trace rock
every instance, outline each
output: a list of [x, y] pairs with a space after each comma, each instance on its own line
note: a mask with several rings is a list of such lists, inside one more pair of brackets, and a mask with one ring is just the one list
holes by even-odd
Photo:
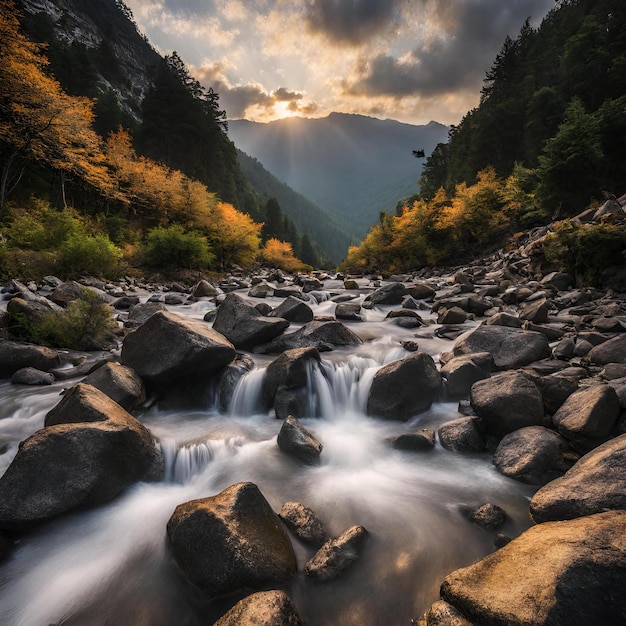
[[431, 356], [422, 352], [417, 352], [381, 367], [375, 374], [370, 389], [367, 404], [367, 414], [375, 416], [390, 419], [406, 421], [415, 415], [429, 408], [438, 395], [441, 387], [441, 377]]
[[33, 328], [37, 328], [41, 326], [45, 318], [52, 312], [60, 313], [65, 312], [63, 308], [43, 298], [35, 300], [27, 300], [20, 297], [14, 297], [7, 303], [5, 324], [8, 328], [12, 336], [20, 338], [31, 338]]
[[300, 540], [304, 543], [317, 547], [319, 547], [329, 539], [323, 525], [311, 509], [298, 502], [289, 501], [284, 504], [279, 514], [280, 519], [284, 522], [288, 529]]
[[146, 399], [146, 391], [142, 380], [133, 369], [115, 362], [109, 362], [99, 367], [86, 377], [82, 382], [100, 390], [125, 409], [131, 411], [141, 405]]
[[[270, 316], [270, 314], [273, 310], [272, 306], [266, 302], [259, 302], [254, 305], [256, 310], [263, 316]], [[213, 317], [212, 317], [211, 321], [214, 321], [217, 311], [214, 311]]]
[[621, 624], [626, 610], [626, 603], [622, 589], [626, 581], [626, 512], [609, 512], [567, 522], [541, 524], [530, 529], [506, 545], [477, 563], [456, 571], [446, 577], [440, 589], [441, 597], [461, 612], [471, 623], [514, 626], [572, 624], [591, 626], [602, 624]]
[[561, 374], [562, 371], [546, 376], [537, 376], [532, 378], [540, 391], [546, 411], [552, 415], [557, 412], [562, 405], [578, 388], [578, 379]]
[[60, 306], [66, 307], [71, 302], [79, 299], [89, 289], [75, 281], [67, 281], [56, 287], [52, 293], [48, 297], [51, 301]]
[[167, 525], [167, 532], [174, 559], [188, 580], [210, 597], [231, 593], [247, 588], [257, 589], [286, 582], [296, 573], [296, 560], [291, 543], [274, 512], [256, 485], [248, 482], [241, 482], [231, 486], [214, 496], [183, 503], [176, 508]]
[[515, 328], [521, 328], [524, 322], [518, 317], [508, 313], [504, 312], [500, 312], [491, 316], [485, 320], [484, 324], [489, 325], [503, 326]]
[[61, 365], [61, 360], [58, 352], [54, 350], [41, 346], [0, 339], [0, 378], [10, 378], [14, 373], [23, 368], [30, 367], [43, 371], [47, 371]]
[[500, 442], [494, 454], [493, 461], [497, 470], [504, 475], [528, 484], [537, 485], [543, 485], [564, 474], [569, 467], [564, 458], [563, 453], [568, 447], [567, 442], [554, 431], [542, 426], [529, 426], [514, 431], [504, 436]]
[[132, 296], [124, 295], [117, 298], [112, 302], [112, 306], [116, 309], [121, 310], [128, 310], [132, 307], [140, 303], [139, 296]]
[[18, 453], [0, 481], [0, 529], [23, 530], [69, 511], [91, 507], [108, 502], [134, 482], [155, 477], [161, 460], [149, 431], [121, 407], [96, 388], [80, 383], [64, 395], [61, 401], [46, 417], [46, 426], [21, 443]]
[[613, 198], [610, 198], [597, 209], [593, 216], [593, 221], [600, 221], [604, 217], [610, 215], [619, 218], [620, 221], [626, 218], [626, 214], [623, 208], [618, 201]]
[[309, 465], [319, 464], [320, 460], [320, 455], [323, 448], [322, 444], [296, 419], [290, 414], [284, 421], [278, 435], [277, 440], [278, 445], [281, 450], [290, 455]]
[[319, 321], [315, 320], [306, 324], [297, 331], [276, 338], [266, 347], [265, 352], [272, 354], [296, 348], [315, 347], [321, 351], [332, 350], [334, 346], [359, 345], [363, 342], [357, 335], [339, 321]]
[[543, 298], [541, 299], [527, 303], [520, 312], [520, 319], [530, 321], [538, 324], [547, 323], [549, 312], [552, 307], [552, 302], [548, 299]]
[[395, 438], [392, 442], [392, 446], [394, 449], [410, 451], [423, 451], [433, 449], [435, 444], [435, 432], [430, 429], [420, 429], [422, 430], [403, 434]]
[[574, 285], [574, 278], [569, 274], [561, 272], [552, 272], [543, 277], [540, 283], [544, 286], [553, 286], [559, 291], [564, 291]]
[[188, 295], [184, 293], [169, 292], [164, 295], [164, 303], [167, 305], [171, 305], [175, 306], [185, 304], [188, 299]]
[[337, 319], [349, 321], [362, 321], [362, 317], [360, 316], [361, 306], [355, 303], [338, 303], [335, 309], [335, 316]]
[[12, 375], [11, 380], [12, 384], [37, 385], [51, 385], [55, 380], [55, 376], [51, 373], [47, 372], [31, 367], [27, 367], [18, 370]]
[[203, 323], [187, 319], [167, 311], [160, 311], [151, 316], [143, 325], [128, 334], [124, 340], [121, 353], [121, 363], [134, 369], [148, 385], [155, 387], [168, 386], [182, 379], [197, 378], [205, 378], [218, 371], [233, 360], [236, 353], [233, 345], [221, 335]]
[[219, 403], [221, 411], [227, 411], [230, 406], [234, 393], [236, 387], [241, 378], [248, 372], [255, 368], [254, 360], [248, 354], [237, 354], [235, 359], [224, 368], [219, 380]]
[[530, 377], [520, 372], [507, 372], [476, 382], [472, 387], [470, 397], [472, 407], [488, 432], [499, 438], [513, 431], [526, 426], [543, 425], [544, 417], [544, 411], [542, 397], [537, 387]]
[[357, 560], [369, 536], [367, 530], [362, 526], [353, 526], [345, 531], [338, 538], [327, 541], [311, 559], [305, 564], [305, 574], [311, 578], [324, 582], [337, 578]]
[[481, 452], [485, 450], [486, 440], [484, 435], [478, 426], [476, 418], [468, 416], [453, 420], [444, 424], [439, 428], [438, 433], [439, 440], [443, 448], [453, 451], [464, 452]]
[[284, 591], [274, 590], [255, 593], [241, 600], [223, 616], [215, 622], [213, 626], [306, 626], [289, 597]]
[[566, 337], [560, 341], [554, 348], [552, 352], [553, 358], [557, 359], [568, 360], [574, 355], [575, 343], [575, 339], [572, 337]]
[[289, 389], [303, 387], [307, 385], [309, 371], [313, 362], [320, 362], [320, 355], [318, 350], [311, 347], [288, 350], [284, 352], [267, 366], [265, 378], [263, 382], [263, 401], [268, 408], [272, 406], [278, 389], [282, 386]]
[[377, 289], [366, 297], [364, 301], [364, 306], [371, 307], [379, 305], [393, 305], [400, 304], [403, 298], [406, 294], [406, 287], [401, 283], [394, 282], [385, 285]]
[[360, 288], [356, 280], [349, 279], [349, 280], [344, 281], [343, 285], [345, 290], [357, 290]]
[[248, 292], [249, 297], [261, 298], [265, 298], [270, 295], [274, 292], [274, 287], [266, 282], [264, 281], [257, 284], [250, 288]]
[[585, 455], [568, 470], [565, 475], [550, 482], [535, 493], [530, 504], [531, 515], [535, 522], [540, 523], [545, 521], [569, 519], [613, 509], [626, 510], [626, 474], [624, 470], [626, 463], [626, 435], [621, 435], [606, 442]]
[[223, 335], [239, 349], [248, 350], [256, 346], [270, 341], [282, 333], [289, 325], [289, 321], [275, 317], [264, 317], [256, 310], [254, 306], [235, 293], [229, 293], [218, 309], [212, 328]]
[[206, 280], [202, 279], [192, 288], [191, 294], [194, 298], [207, 297], [214, 297], [220, 294], [219, 290]]
[[430, 300], [434, 299], [436, 292], [432, 287], [424, 283], [417, 283], [406, 288], [406, 293], [413, 298], [417, 300]]
[[447, 394], [449, 398], [456, 399], [464, 397], [468, 395], [473, 384], [478, 381], [489, 377], [494, 366], [492, 354], [486, 352], [481, 353], [469, 354], [453, 358], [444, 365], [441, 369], [441, 375], [447, 380]]
[[626, 334], [621, 334], [594, 347], [588, 353], [588, 357], [591, 362], [596, 364], [603, 365], [610, 363], [626, 363]]
[[312, 321], [314, 316], [313, 311], [306, 303], [299, 299], [292, 296], [290, 296], [274, 309], [270, 315], [272, 317], [282, 318], [291, 322], [306, 323]]
[[520, 329], [493, 325], [489, 326], [481, 325], [454, 345], [453, 356], [482, 352], [491, 352], [497, 369], [512, 369], [522, 367], [536, 361], [550, 356], [550, 348], [548, 340], [543, 334], [531, 331], [525, 331]]
[[127, 320], [124, 322], [124, 326], [128, 328], [137, 328], [147, 321], [151, 316], [160, 311], [167, 311], [165, 305], [160, 302], [150, 302], [134, 304], [130, 309]]
[[438, 324], [463, 324], [467, 319], [467, 314], [464, 310], [456, 306], [449, 308], [450, 309], [444, 308], [439, 310], [439, 313], [437, 321]]
[[470, 520], [477, 525], [485, 529], [494, 530], [502, 526], [506, 522], [507, 516], [504, 510], [500, 507], [491, 503], [487, 503], [475, 509], [470, 512]]
[[429, 610], [425, 615], [423, 620], [417, 622], [417, 626], [473, 626], [470, 622], [463, 617], [456, 609], [445, 601], [439, 600], [433, 604]]
[[584, 437], [603, 437], [609, 434], [618, 419], [620, 412], [619, 400], [615, 391], [612, 387], [606, 384], [598, 384], [580, 389], [568, 397], [563, 404], [553, 416], [553, 421], [560, 433], [568, 439], [575, 440]]

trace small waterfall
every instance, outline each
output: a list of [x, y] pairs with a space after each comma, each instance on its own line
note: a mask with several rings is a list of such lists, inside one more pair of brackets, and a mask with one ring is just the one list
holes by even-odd
[[265, 411], [262, 400], [262, 390], [266, 372], [265, 368], [254, 368], [241, 377], [236, 386], [230, 403], [228, 412], [230, 415], [243, 416], [250, 416], [266, 412]]

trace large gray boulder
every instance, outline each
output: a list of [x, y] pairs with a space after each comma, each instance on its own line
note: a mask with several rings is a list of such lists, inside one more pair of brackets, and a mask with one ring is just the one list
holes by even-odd
[[226, 337], [237, 349], [250, 350], [256, 346], [270, 341], [282, 333], [289, 325], [289, 321], [276, 317], [265, 317], [249, 302], [236, 293], [229, 293], [219, 307], [212, 328]]
[[70, 303], [81, 298], [89, 288], [82, 285], [74, 281], [70, 280], [63, 283], [56, 288], [54, 290], [48, 297], [51, 301], [60, 306], [65, 307]]
[[550, 482], [535, 493], [530, 504], [530, 512], [533, 519], [538, 523], [546, 521], [570, 519], [603, 511], [615, 509], [626, 510], [626, 446], [626, 433], [601, 445], [585, 455], [573, 465], [565, 475]]
[[268, 408], [272, 406], [277, 392], [281, 388], [293, 389], [307, 386], [309, 370], [314, 363], [320, 363], [320, 354], [316, 347], [306, 347], [286, 350], [266, 367], [266, 374], [263, 384], [263, 401]]
[[382, 367], [377, 371], [373, 379], [367, 402], [367, 411], [369, 415], [390, 419], [406, 421], [415, 415], [429, 408], [438, 395], [441, 387], [441, 376], [431, 356], [422, 352], [416, 352]]
[[277, 442], [280, 449], [284, 452], [298, 459], [304, 463], [310, 465], [315, 465], [320, 463], [320, 457], [323, 447], [321, 443], [293, 416], [288, 415], [284, 421], [277, 437]]
[[282, 318], [291, 322], [304, 323], [312, 321], [314, 316], [313, 311], [310, 306], [298, 298], [293, 296], [289, 296], [271, 312], [270, 317]]
[[400, 304], [403, 298], [406, 294], [406, 287], [401, 283], [394, 282], [385, 285], [377, 289], [366, 297], [363, 304], [364, 307], [369, 308], [379, 305], [391, 305]]
[[541, 394], [536, 385], [530, 377], [521, 372], [505, 372], [484, 380], [477, 381], [471, 388], [470, 401], [475, 413], [479, 416], [484, 427], [489, 433], [499, 438], [515, 430], [528, 426], [543, 425], [544, 417], [544, 408]]
[[21, 443], [18, 453], [0, 481], [0, 528], [15, 530], [25, 529], [72, 510], [93, 507], [111, 500], [132, 483], [145, 479], [156, 478], [160, 462], [160, 456], [149, 431], [115, 402], [95, 388], [79, 383], [66, 394], [58, 405], [46, 417], [46, 426]]
[[464, 452], [481, 452], [485, 450], [486, 444], [486, 439], [484, 434], [478, 425], [478, 418], [471, 416], [467, 416], [458, 418], [444, 424], [439, 428], [438, 433], [439, 440], [443, 448], [453, 451]]
[[209, 377], [235, 359], [236, 352], [232, 344], [223, 336], [203, 323], [187, 319], [167, 311], [160, 311], [151, 316], [144, 324], [126, 336], [123, 343], [121, 355], [121, 363], [134, 369], [147, 384], [156, 388], [163, 385], [168, 386], [182, 379]]
[[167, 309], [163, 303], [159, 302], [148, 301], [148, 302], [135, 304], [130, 308], [127, 319], [124, 323], [124, 326], [128, 328], [137, 328], [147, 321], [151, 316], [160, 311], [166, 311]]
[[178, 506], [167, 524], [167, 531], [172, 552], [178, 565], [189, 581], [210, 597], [231, 593], [248, 588], [259, 589], [288, 581], [296, 572], [296, 559], [291, 543], [273, 510], [256, 485], [248, 482], [242, 482], [231, 486], [214, 496], [187, 502]]
[[8, 340], [0, 339], [0, 378], [9, 378], [18, 370], [28, 367], [32, 367], [44, 371], [48, 371], [60, 365], [61, 360], [58, 352], [49, 348], [32, 344], [22, 343]]
[[280, 336], [270, 342], [265, 351], [271, 354], [297, 348], [314, 347], [321, 351], [328, 351], [337, 346], [360, 345], [363, 341], [346, 326], [338, 321], [320, 321], [314, 320], [301, 327], [298, 331]]
[[626, 332], [597, 345], [590, 350], [587, 356], [592, 363], [603, 365], [610, 363], [626, 363]]
[[464, 338], [457, 342], [452, 351], [452, 356], [483, 352], [488, 352], [492, 354], [496, 369], [513, 369], [522, 367], [536, 361], [550, 356], [550, 347], [547, 337], [541, 333], [503, 326], [493, 325], [481, 325]]
[[567, 442], [554, 431], [542, 426], [528, 426], [507, 434], [500, 442], [494, 454], [493, 461], [497, 470], [504, 475], [522, 482], [535, 485], [543, 485], [564, 474], [569, 467], [564, 458], [563, 454], [568, 448]]
[[99, 367], [86, 377], [82, 382], [100, 390], [125, 409], [131, 411], [141, 405], [146, 399], [146, 391], [143, 381], [133, 369], [116, 362], [108, 362]]
[[[500, 549], [477, 563], [454, 572], [445, 579], [440, 589], [441, 597], [460, 612], [470, 623], [488, 626], [572, 625], [581, 626], [596, 626], [600, 624], [623, 624], [626, 613], [626, 597], [622, 592], [626, 579], [626, 512], [608, 512], [566, 522], [541, 524], [530, 529]], [[430, 626], [438, 622], [427, 621]]]
[[441, 369], [441, 374], [446, 380], [446, 388], [448, 397], [452, 399], [457, 399], [467, 396], [470, 392], [472, 385], [478, 381], [489, 377], [494, 366], [492, 354], [484, 352], [483, 353], [469, 354], [453, 358], [444, 365]]
[[241, 600], [223, 616], [215, 622], [213, 626], [305, 626], [304, 622], [287, 594], [279, 589], [270, 591], [260, 592], [252, 594]]

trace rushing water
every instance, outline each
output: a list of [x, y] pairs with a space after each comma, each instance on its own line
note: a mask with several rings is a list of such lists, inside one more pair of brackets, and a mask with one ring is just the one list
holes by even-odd
[[[300, 421], [325, 445], [319, 467], [306, 467], [281, 452], [275, 442], [281, 423], [261, 407], [260, 396], [268, 357], [256, 357], [257, 366], [239, 382], [228, 411], [220, 413], [212, 402], [210, 408], [179, 411], [153, 408], [140, 417], [158, 440], [165, 458], [166, 480], [157, 484], [137, 484], [106, 506], [61, 518], [22, 538], [18, 549], [0, 571], [0, 625], [11, 626], [87, 625], [205, 626], [213, 623], [237, 598], [209, 601], [186, 585], [170, 558], [164, 527], [177, 504], [216, 493], [238, 481], [254, 481], [277, 512], [287, 500], [297, 500], [314, 510], [332, 536], [357, 523], [366, 527], [372, 536], [360, 560], [342, 577], [331, 583], [310, 583], [301, 572], [286, 588], [309, 626], [378, 626], [409, 624], [437, 598], [439, 584], [446, 574], [493, 551], [493, 533], [470, 524], [463, 511], [490, 501], [503, 507], [510, 518], [501, 531], [514, 537], [527, 527], [529, 488], [497, 474], [487, 455], [451, 453], [437, 445], [433, 451], [415, 453], [393, 450], [388, 439], [421, 427], [434, 428], [459, 416], [453, 403], [439, 402], [406, 424], [367, 417], [364, 410], [371, 381], [379, 366], [408, 354], [398, 342], [407, 337], [418, 341], [420, 349], [436, 356], [451, 344], [434, 336], [434, 326], [408, 331], [383, 320], [386, 310], [367, 311], [367, 322], [350, 326], [367, 341], [363, 346], [324, 353], [322, 364], [310, 367], [308, 378], [308, 415]], [[66, 381], [47, 388], [16, 387], [4, 382], [0, 386], [0, 472], [4, 471], [16, 453], [18, 443], [43, 425], [45, 413], [55, 404]], [[293, 539], [300, 571], [314, 552]], [[172, 307], [176, 312], [200, 318], [209, 305], [200, 303], [191, 307]], [[318, 315], [332, 314], [334, 303], [326, 301], [313, 306]]]

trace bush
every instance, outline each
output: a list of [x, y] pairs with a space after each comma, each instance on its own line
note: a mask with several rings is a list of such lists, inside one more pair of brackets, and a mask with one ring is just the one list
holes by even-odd
[[93, 236], [75, 233], [69, 236], [60, 246], [60, 261], [63, 271], [67, 274], [75, 274], [81, 272], [106, 276], [114, 276], [118, 271], [118, 262], [123, 252], [105, 235], [97, 235]]
[[208, 268], [214, 259], [206, 239], [196, 231], [185, 232], [182, 226], [177, 224], [166, 227], [158, 227], [151, 230], [148, 234], [144, 250], [147, 262], [152, 266], [163, 269], [169, 268], [200, 269]]

